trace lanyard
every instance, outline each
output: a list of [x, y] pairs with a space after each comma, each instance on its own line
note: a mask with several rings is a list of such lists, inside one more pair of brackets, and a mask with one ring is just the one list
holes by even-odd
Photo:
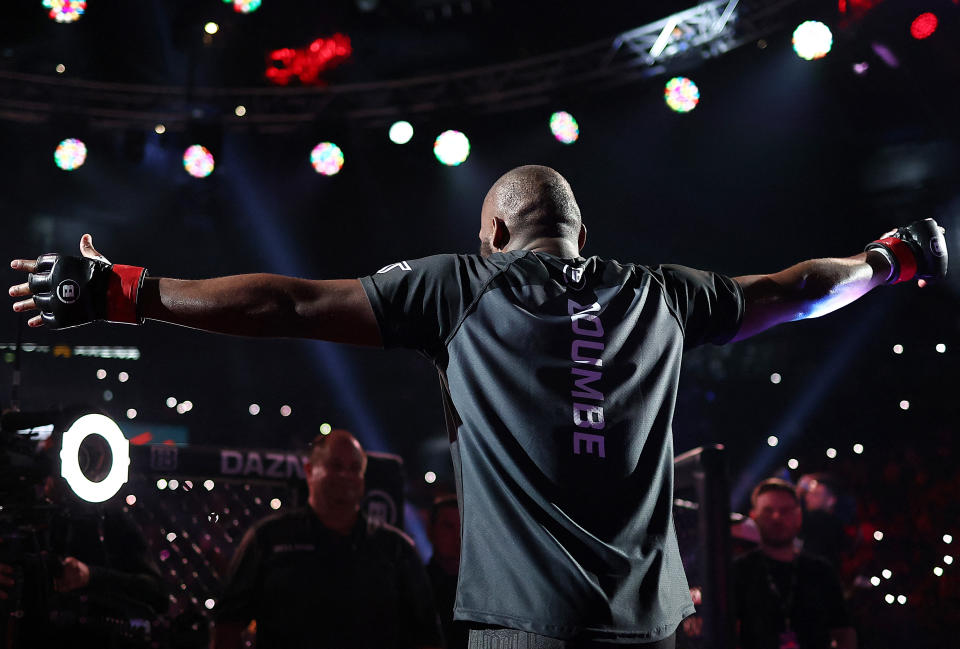
[[781, 609], [785, 622], [785, 629], [787, 632], [791, 631], [791, 622], [790, 615], [792, 610], [798, 577], [796, 557], [790, 563], [790, 577], [788, 590], [785, 595], [781, 593], [772, 576], [769, 565], [769, 559], [764, 555], [762, 556], [764, 571], [770, 592], [776, 597]]

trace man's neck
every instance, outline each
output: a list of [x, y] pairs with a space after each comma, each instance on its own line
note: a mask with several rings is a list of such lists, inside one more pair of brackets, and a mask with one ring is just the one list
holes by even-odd
[[761, 542], [760, 549], [766, 556], [777, 561], [788, 562], [792, 561], [797, 556], [792, 542], [783, 546], [771, 546]]
[[344, 536], [349, 535], [356, 523], [359, 514], [357, 509], [345, 511], [340, 511], [322, 507], [322, 506], [311, 498], [309, 505], [324, 526], [333, 531]]
[[575, 243], [563, 238], [557, 237], [538, 237], [524, 243], [521, 247], [522, 249], [546, 253], [565, 259], [570, 259], [579, 257], [579, 250]]

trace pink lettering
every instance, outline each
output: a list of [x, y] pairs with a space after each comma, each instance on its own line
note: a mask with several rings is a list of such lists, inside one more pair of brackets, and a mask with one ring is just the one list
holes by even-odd
[[[573, 438], [574, 444], [574, 453], [580, 455], [583, 449], [587, 454], [594, 454], [594, 449], [598, 450], [597, 456], [605, 459], [605, 441], [603, 436], [589, 433], [584, 433], [576, 431]], [[586, 442], [586, 449], [581, 448], [582, 442]]]

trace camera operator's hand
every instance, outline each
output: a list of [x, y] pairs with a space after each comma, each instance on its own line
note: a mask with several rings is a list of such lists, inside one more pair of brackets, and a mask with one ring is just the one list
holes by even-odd
[[64, 559], [62, 576], [54, 580], [54, 587], [57, 592], [66, 592], [87, 586], [90, 579], [90, 569], [85, 563], [73, 557], [68, 557]]
[[4, 600], [8, 599], [8, 590], [14, 586], [13, 571], [13, 567], [6, 564], [0, 563], [0, 600]]

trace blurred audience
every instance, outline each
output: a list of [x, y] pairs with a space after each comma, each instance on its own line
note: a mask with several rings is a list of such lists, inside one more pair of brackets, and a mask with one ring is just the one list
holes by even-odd
[[456, 593], [460, 559], [460, 521], [458, 503], [455, 495], [437, 497], [431, 506], [428, 534], [434, 551], [426, 568], [432, 584], [438, 612], [448, 649], [467, 649], [468, 629], [466, 623], [453, 621], [453, 610]]

